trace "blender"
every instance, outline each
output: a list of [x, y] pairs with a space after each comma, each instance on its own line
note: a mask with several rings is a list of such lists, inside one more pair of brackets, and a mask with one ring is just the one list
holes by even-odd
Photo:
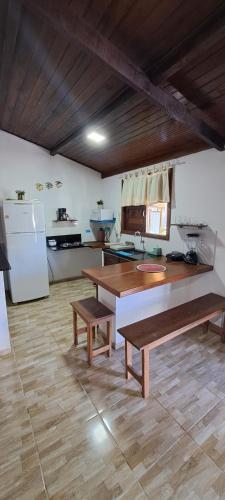
[[185, 262], [191, 264], [197, 264], [198, 262], [198, 258], [197, 251], [199, 244], [199, 234], [197, 233], [188, 233], [187, 235], [186, 233], [186, 238], [188, 250], [184, 258]]

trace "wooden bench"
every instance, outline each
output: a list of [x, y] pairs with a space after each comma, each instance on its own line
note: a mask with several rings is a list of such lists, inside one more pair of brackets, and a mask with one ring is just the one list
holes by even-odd
[[[142, 396], [145, 398], [149, 396], [149, 351], [168, 341], [201, 324], [205, 324], [206, 331], [208, 329], [209, 321], [216, 316], [225, 311], [225, 297], [212, 293], [206, 295], [161, 313], [137, 322], [122, 328], [118, 329], [119, 333], [125, 338], [125, 364], [126, 378], [128, 379], [132, 376], [142, 385]], [[142, 352], [142, 375], [137, 374], [132, 367], [132, 346]], [[216, 331], [221, 335], [223, 343], [225, 340], [225, 321], [222, 327], [216, 327]]]
[[[71, 304], [73, 311], [73, 324], [74, 342], [74, 346], [78, 346], [78, 335], [87, 332], [87, 340], [88, 362], [91, 367], [93, 357], [100, 354], [105, 353], [110, 357], [111, 355], [112, 331], [112, 324], [114, 313], [103, 304], [93, 297], [92, 297], [81, 300], [72, 302]], [[95, 328], [103, 324], [103, 323], [107, 323], [107, 333], [106, 342], [103, 346], [93, 349], [93, 340], [95, 337]], [[77, 315], [79, 315], [85, 323], [87, 327], [77, 328]]]

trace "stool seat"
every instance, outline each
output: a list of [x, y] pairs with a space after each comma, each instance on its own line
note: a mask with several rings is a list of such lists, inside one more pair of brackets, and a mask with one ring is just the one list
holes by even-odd
[[[93, 297], [92, 297], [72, 302], [71, 304], [73, 311], [73, 319], [74, 341], [74, 346], [78, 346], [78, 335], [82, 333], [87, 332], [88, 363], [91, 365], [93, 356], [104, 353], [108, 353], [107, 354], [109, 358], [111, 355], [112, 329], [112, 321], [115, 314], [103, 304]], [[93, 338], [95, 338], [95, 327], [100, 326], [104, 321], [107, 325], [107, 332], [106, 341], [104, 345], [97, 348], [93, 349]], [[86, 324], [86, 328], [77, 328], [77, 315], [79, 315]]]
[[112, 316], [113, 312], [95, 298], [94, 297], [90, 297], [79, 301], [75, 301], [71, 303], [71, 305], [76, 311], [79, 315], [87, 324], [92, 323], [96, 323], [96, 324], [101, 320], [106, 320]]

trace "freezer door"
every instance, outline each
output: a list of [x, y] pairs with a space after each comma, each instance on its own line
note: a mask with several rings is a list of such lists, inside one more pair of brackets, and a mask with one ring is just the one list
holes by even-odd
[[12, 301], [13, 303], [25, 301], [43, 297], [49, 295], [49, 288], [47, 262], [45, 234], [43, 233], [25, 233], [21, 234], [13, 234], [7, 235], [7, 242], [8, 258], [12, 269], [9, 272], [9, 277]]
[[14, 202], [10, 203], [4, 203], [4, 213], [5, 229], [7, 234], [18, 233], [28, 233], [45, 230], [44, 213], [43, 205], [38, 203], [22, 202]]

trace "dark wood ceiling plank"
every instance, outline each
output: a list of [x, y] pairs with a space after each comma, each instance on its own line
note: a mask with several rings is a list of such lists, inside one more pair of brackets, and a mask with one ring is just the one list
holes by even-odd
[[[25, 12], [22, 20], [21, 27], [18, 34], [14, 55], [14, 62], [12, 66], [11, 73], [6, 99], [6, 103], [2, 121], [4, 129], [9, 129], [11, 124], [11, 131], [16, 133], [16, 125], [18, 121], [16, 114], [18, 107], [20, 112], [24, 109], [19, 105], [19, 101], [23, 101], [24, 95], [24, 86], [27, 75], [30, 74], [32, 67], [32, 60], [37, 48], [39, 38], [38, 38], [37, 33], [42, 34], [43, 23], [37, 18], [32, 17], [26, 12]], [[24, 58], [24, 54], [26, 54], [26, 58]]]
[[[25, 90], [26, 96], [23, 109], [18, 124], [18, 129], [23, 127], [30, 131], [30, 127], [32, 127], [37, 117], [37, 112], [41, 112], [40, 107], [40, 101], [46, 94], [50, 87], [52, 92], [51, 82], [53, 76], [53, 72], [57, 70], [58, 65], [64, 56], [68, 43], [60, 41], [54, 32], [49, 35], [48, 42], [43, 49], [45, 49], [39, 62], [40, 66], [36, 65], [33, 75], [32, 84], [28, 86]], [[52, 61], [56, 64], [53, 67]]]
[[17, 39], [20, 28], [23, 7], [20, 3], [15, 0], [9, 0], [8, 3], [7, 20], [6, 18], [4, 29], [4, 37], [3, 46], [1, 54], [0, 77], [0, 115], [1, 127], [3, 127], [2, 119], [6, 103], [6, 99], [8, 90], [8, 86], [13, 65], [14, 56], [16, 49]]
[[[59, 113], [63, 114], [65, 110], [69, 109], [72, 105], [74, 112], [77, 112], [79, 108], [79, 97], [83, 89], [82, 82], [88, 83], [88, 74], [90, 67], [90, 58], [84, 58], [82, 53], [80, 52], [74, 56], [74, 60], [71, 61], [71, 53], [69, 50], [68, 54], [69, 58], [66, 60], [70, 62], [66, 70], [65, 61], [65, 57], [62, 61], [63, 69], [66, 73], [65, 78], [63, 78], [63, 71], [61, 71], [61, 65], [56, 71], [53, 76], [55, 83], [54, 87], [50, 81], [45, 97], [41, 102], [39, 109], [37, 111], [38, 115], [34, 127], [35, 133], [38, 134], [49, 126], [53, 118], [57, 117]], [[39, 112], [44, 106], [45, 108], [45, 112]]]
[[[33, 44], [27, 40], [29, 46], [34, 48], [29, 62], [26, 66], [26, 71], [24, 77], [18, 90], [18, 96], [11, 117], [11, 121], [13, 125], [11, 128], [12, 132], [18, 135], [26, 122], [26, 110], [27, 106], [30, 101], [29, 109], [29, 119], [31, 119], [31, 114], [34, 120], [34, 102], [30, 102], [31, 93], [33, 98], [34, 96], [33, 89], [36, 88], [37, 82], [45, 60], [48, 51], [52, 45], [54, 40], [54, 35], [50, 36], [48, 27], [46, 22], [42, 22], [39, 31], [39, 36], [32, 39]], [[26, 50], [25, 53], [30, 52]]]
[[[168, 50], [161, 59], [160, 64], [156, 61], [149, 72], [149, 76], [153, 79], [156, 84], [159, 81], [166, 80], [188, 64], [192, 59], [202, 55], [203, 53], [208, 51], [212, 46], [224, 37], [225, 33], [225, 5], [223, 1], [208, 17], [201, 22], [197, 22], [199, 13], [196, 4], [195, 19], [197, 16], [196, 23], [196, 27], [190, 31], [187, 35], [182, 38], [179, 44], [174, 44], [172, 39], [171, 45], [174, 47]], [[182, 18], [178, 24], [174, 23], [174, 26], [171, 30], [170, 37], [172, 37], [174, 30], [182, 29], [182, 20], [187, 25], [187, 20], [182, 9], [181, 11]], [[191, 20], [191, 15], [189, 19]]]
[[[106, 145], [99, 150], [95, 145], [88, 144], [88, 148], [93, 158], [96, 154], [99, 158], [106, 151], [111, 151], [111, 149], [119, 144], [124, 143], [128, 143], [132, 141], [134, 137], [138, 136], [139, 138], [147, 133], [149, 137], [154, 134], [156, 130], [164, 124], [170, 122], [170, 118], [165, 114], [160, 113], [159, 116], [152, 118], [152, 122], [147, 120], [143, 120], [139, 119], [137, 123], [132, 122], [128, 127], [121, 132], [114, 130], [114, 134], [110, 128], [110, 141], [106, 143]], [[87, 144], [84, 137], [82, 137], [82, 142], [80, 141], [73, 142], [73, 145], [76, 146], [76, 150], [82, 153], [87, 149]], [[68, 151], [67, 148], [64, 153]]]
[[[72, 24], [69, 19], [62, 18], [59, 26], [57, 20], [54, 21], [60, 30], [61, 26], [71, 40], [76, 40], [86, 49], [96, 56], [111, 68], [119, 75], [127, 81], [129, 85], [145, 96], [154, 101], [167, 110], [168, 114], [177, 120], [189, 127], [201, 138], [209, 145], [215, 147], [219, 150], [224, 150], [224, 139], [206, 124], [202, 121], [197, 119], [189, 113], [183, 105], [154, 85], [140, 68], [132, 63], [125, 55], [106, 39], [93, 29], [85, 24], [81, 24], [80, 20], [73, 20]], [[74, 27], [74, 21], [76, 22]]]
[[70, 93], [73, 99], [72, 103], [63, 100], [60, 106], [57, 106], [54, 112], [43, 125], [42, 130], [42, 134], [48, 133], [48, 129], [51, 127], [55, 132], [59, 131], [60, 134], [62, 129], [62, 124], [70, 125], [70, 131], [73, 126], [73, 117], [77, 126], [88, 123], [90, 114], [94, 114], [98, 109], [104, 107], [105, 103], [108, 102], [112, 94], [117, 95], [119, 88], [119, 93], [122, 86], [121, 82], [109, 76], [109, 72], [102, 70], [100, 65], [95, 62], [93, 62], [88, 68], [82, 79], [73, 86]]

